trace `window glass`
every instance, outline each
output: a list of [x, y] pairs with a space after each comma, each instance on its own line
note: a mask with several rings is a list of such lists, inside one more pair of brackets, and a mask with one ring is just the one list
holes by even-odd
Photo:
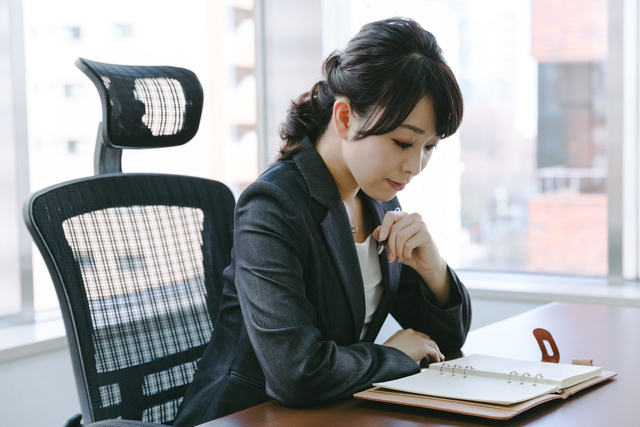
[[17, 143], [22, 140], [24, 132], [24, 105], [19, 93], [23, 89], [19, 75], [21, 67], [19, 51], [16, 55], [16, 48], [19, 44], [20, 25], [13, 22], [11, 10], [17, 10], [5, 1], [0, 3], [0, 65], [0, 128], [3, 132], [0, 141], [0, 323], [6, 317], [20, 314], [22, 297], [21, 280], [25, 260], [21, 255], [21, 239], [18, 226], [21, 222], [21, 193], [25, 191], [25, 181], [19, 179], [19, 170], [23, 165], [21, 157], [24, 146]]
[[411, 16], [435, 35], [460, 84], [465, 101], [465, 116], [459, 132], [441, 143], [426, 170], [399, 196], [404, 208], [422, 213], [443, 255], [449, 264], [458, 268], [601, 276], [607, 275], [606, 107], [607, 1], [567, 2], [551, 0], [395, 0], [351, 0], [351, 31], [354, 35], [365, 22], [392, 16]]
[[[607, 271], [606, 126], [606, 95], [607, 0], [595, 0], [583, 3], [546, 0], [351, 0], [349, 13], [343, 14], [345, 2], [322, 0], [335, 6], [335, 25], [349, 27], [351, 36], [368, 21], [399, 15], [412, 17], [436, 35], [446, 58], [459, 80], [465, 101], [465, 117], [460, 132], [441, 143], [428, 168], [400, 196], [405, 210], [421, 212], [448, 263], [459, 268], [605, 276]], [[31, 191], [93, 173], [93, 153], [98, 124], [102, 116], [99, 97], [90, 80], [73, 65], [77, 56], [104, 62], [138, 65], [176, 65], [196, 72], [205, 90], [205, 105], [199, 133], [188, 145], [176, 148], [125, 152], [123, 170], [176, 173], [203, 176], [223, 181], [238, 195], [258, 174], [256, 121], [255, 30], [252, 0], [112, 1], [109, 8], [99, 8], [83, 0], [23, 0]], [[36, 250], [33, 258], [36, 310], [58, 305], [44, 264]]]
[[[124, 152], [122, 163], [124, 172], [158, 172], [203, 176], [224, 182], [237, 194], [257, 177], [256, 88], [254, 73], [255, 50], [252, 0], [183, 0], [179, 2], [164, 0], [114, 0], [106, 7], [97, 7], [94, 3], [81, 0], [24, 0], [25, 49], [31, 191], [68, 180], [93, 175], [93, 154], [98, 125], [102, 118], [100, 99], [93, 83], [73, 64], [78, 57], [109, 63], [133, 65], [168, 65], [186, 68], [196, 73], [203, 87], [205, 102], [198, 134], [185, 146], [156, 150], [132, 150]], [[58, 306], [45, 265], [38, 252], [34, 250], [33, 262], [36, 311]], [[141, 260], [125, 260], [132, 270]]]

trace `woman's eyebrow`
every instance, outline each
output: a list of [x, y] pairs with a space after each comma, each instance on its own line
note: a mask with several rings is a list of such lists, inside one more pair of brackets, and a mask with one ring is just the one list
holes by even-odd
[[422, 129], [418, 127], [408, 124], [400, 124], [398, 127], [406, 128], [416, 133], [421, 135], [425, 133], [426, 132]]

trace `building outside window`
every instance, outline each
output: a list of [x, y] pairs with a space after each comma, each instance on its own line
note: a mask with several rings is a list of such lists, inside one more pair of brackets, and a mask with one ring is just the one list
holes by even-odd
[[69, 40], [79, 40], [81, 37], [81, 28], [79, 27], [69, 27], [64, 30]]
[[435, 35], [459, 81], [465, 102], [464, 120], [458, 133], [442, 142], [426, 170], [399, 196], [404, 205], [422, 213], [444, 256], [451, 265], [464, 269], [597, 276], [607, 275], [607, 152], [606, 129], [607, 1], [561, 2], [550, 0], [446, 0], [414, 1], [351, 0], [352, 34], [368, 21], [396, 15], [413, 17]]

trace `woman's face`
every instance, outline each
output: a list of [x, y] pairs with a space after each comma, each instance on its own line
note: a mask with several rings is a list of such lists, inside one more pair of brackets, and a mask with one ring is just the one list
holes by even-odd
[[380, 135], [372, 135], [357, 141], [352, 140], [353, 136], [360, 127], [363, 121], [355, 120], [356, 126], [350, 128], [350, 139], [344, 142], [343, 151], [344, 160], [346, 165], [357, 184], [368, 196], [380, 201], [386, 201], [391, 199], [409, 183], [413, 177], [419, 174], [426, 166], [432, 154], [440, 139], [436, 133], [435, 115], [432, 101], [428, 96], [418, 102], [418, 103], [403, 123], [394, 130], [386, 134]]

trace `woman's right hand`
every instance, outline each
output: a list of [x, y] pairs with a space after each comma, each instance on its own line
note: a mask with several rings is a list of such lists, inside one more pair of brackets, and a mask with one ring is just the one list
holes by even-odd
[[433, 362], [441, 362], [445, 360], [444, 356], [440, 351], [436, 343], [427, 335], [409, 328], [404, 330], [399, 330], [386, 341], [382, 344], [385, 346], [393, 347], [403, 352], [417, 362], [430, 355]]

